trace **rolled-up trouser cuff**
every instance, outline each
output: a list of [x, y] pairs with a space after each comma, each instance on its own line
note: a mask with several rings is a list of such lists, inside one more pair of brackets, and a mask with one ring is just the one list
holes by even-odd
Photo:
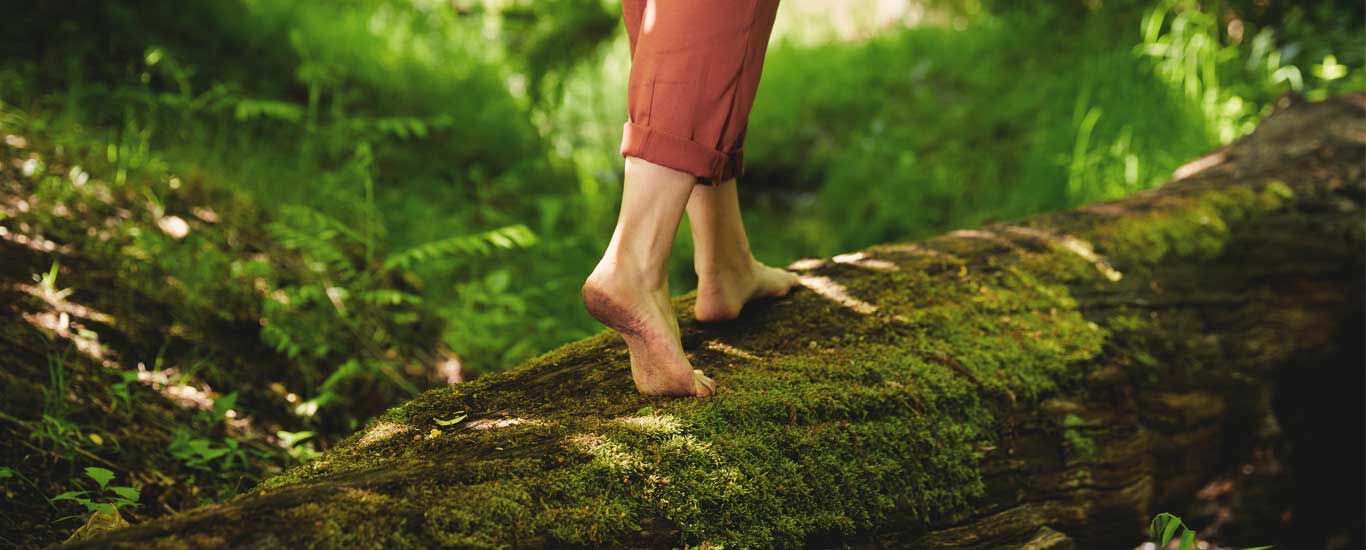
[[733, 179], [741, 175], [743, 168], [743, 150], [738, 150], [732, 153], [725, 153], [694, 141], [631, 122], [625, 122], [620, 153], [623, 157], [630, 156], [694, 175], [701, 182], [715, 184]]

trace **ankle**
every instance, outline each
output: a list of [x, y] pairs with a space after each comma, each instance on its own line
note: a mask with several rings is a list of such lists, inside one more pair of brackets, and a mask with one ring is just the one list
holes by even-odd
[[667, 288], [667, 276], [661, 269], [652, 269], [647, 266], [642, 266], [631, 259], [618, 257], [604, 257], [597, 266], [589, 278], [589, 283], [604, 284], [619, 288], [639, 289], [654, 292]]
[[700, 280], [716, 279], [725, 280], [752, 275], [760, 264], [752, 256], [746, 255], [742, 258], [723, 261], [714, 260], [695, 263], [694, 270]]

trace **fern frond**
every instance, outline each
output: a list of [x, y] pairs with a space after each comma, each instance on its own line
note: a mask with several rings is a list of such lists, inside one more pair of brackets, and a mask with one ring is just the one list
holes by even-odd
[[532, 231], [524, 225], [517, 224], [475, 234], [458, 236], [425, 243], [392, 255], [385, 259], [383, 267], [386, 271], [396, 269], [410, 269], [415, 266], [436, 259], [456, 257], [481, 256], [490, 254], [500, 249], [526, 248], [536, 243], [536, 237]]

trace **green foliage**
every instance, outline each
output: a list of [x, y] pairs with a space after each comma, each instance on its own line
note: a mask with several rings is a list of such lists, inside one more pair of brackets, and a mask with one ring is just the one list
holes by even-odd
[[217, 446], [209, 439], [194, 437], [186, 430], [178, 430], [166, 451], [190, 468], [207, 472], [217, 471], [226, 472], [243, 466], [249, 458], [235, 439], [227, 438], [222, 440], [223, 446]]
[[[137, 506], [141, 495], [137, 489], [127, 486], [108, 485], [115, 477], [115, 473], [108, 469], [96, 467], [86, 467], [84, 471], [85, 475], [97, 484], [97, 488], [92, 490], [80, 489], [64, 492], [50, 498], [49, 502], [54, 502], [67, 500], [76, 502], [90, 512], [97, 512], [113, 514], [120, 508]], [[80, 486], [74, 479], [73, 484]]]
[[[1180, 517], [1164, 512], [1156, 515], [1150, 523], [1149, 530], [1149, 540], [1162, 549], [1166, 549], [1172, 540], [1179, 540], [1178, 545], [1179, 550], [1195, 550], [1195, 539], [1197, 535], [1196, 531], [1186, 526]], [[1245, 550], [1268, 550], [1273, 546], [1259, 546], [1242, 549]], [[1176, 538], [1179, 532], [1179, 539]]]
[[286, 448], [291, 457], [298, 462], [306, 462], [322, 454], [317, 451], [310, 440], [315, 436], [315, 433], [310, 431], [298, 432], [278, 431], [276, 434], [279, 439], [282, 446]]
[[[56, 453], [70, 460], [81, 446], [83, 438], [79, 424], [69, 419], [68, 414], [71, 407], [66, 397], [71, 393], [71, 381], [67, 374], [64, 356], [50, 356], [48, 360], [49, 382], [43, 389], [43, 409], [41, 421], [32, 426], [29, 437], [33, 440], [47, 442]], [[55, 276], [55, 265], [50, 274]]]
[[[263, 339], [292, 357], [339, 365], [350, 359], [335, 342], [356, 337], [357, 324], [342, 317], [408, 318], [407, 306], [426, 304], [449, 320], [443, 338], [473, 373], [500, 369], [550, 346], [597, 331], [573, 292], [608, 238], [620, 184], [618, 143], [628, 61], [615, 2], [588, 0], [442, 3], [365, 0], [343, 4], [217, 0], [197, 14], [169, 3], [158, 17], [138, 17], [134, 8], [115, 2], [91, 14], [50, 7], [44, 14], [79, 31], [43, 55], [77, 65], [90, 59], [97, 21], [118, 20], [115, 55], [125, 63], [76, 76], [14, 60], [12, 94], [43, 98], [35, 86], [56, 84], [48, 102], [68, 119], [97, 121], [112, 131], [107, 154], [118, 174], [165, 165], [217, 174], [215, 179], [247, 191], [277, 211], [270, 232], [323, 267], [311, 281], [279, 281], [286, 308], [269, 300]], [[1001, 2], [942, 2], [930, 6], [952, 24], [894, 28], [853, 41], [774, 42], [747, 139], [747, 212], [758, 256], [777, 263], [1133, 193], [1161, 182], [1181, 163], [1248, 130], [1283, 90], [1299, 90], [1313, 97], [1366, 87], [1359, 29], [1327, 2], [1311, 8], [1241, 1], [1213, 7], [1185, 0], [1069, 2], [1027, 8]], [[213, 50], [184, 38], [177, 15], [233, 46]], [[685, 290], [694, 275], [682, 256], [671, 269]], [[382, 284], [391, 275], [413, 283], [405, 289]], [[358, 357], [363, 373], [383, 370]], [[257, 276], [261, 266], [237, 264]]]
[[[1075, 10], [1059, 5], [1000, 6], [971, 20], [963, 29], [924, 27], [891, 32], [867, 41], [816, 46], [776, 44], [770, 52], [748, 139], [747, 160], [756, 170], [746, 185], [770, 186], [781, 196], [794, 196], [779, 223], [760, 217], [758, 233], [779, 237], [779, 244], [757, 240], [756, 248], [800, 249], [807, 255], [830, 254], [879, 242], [915, 238], [980, 223], [1123, 196], [1164, 182], [1179, 165], [1249, 131], [1282, 92], [1296, 90], [1313, 97], [1366, 87], [1362, 66], [1321, 62], [1331, 52], [1353, 50], [1362, 33], [1344, 33], [1311, 55], [1289, 31], [1238, 20], [1241, 37], [1236, 44], [1219, 23], [1239, 14], [1206, 10], [1193, 2], [1114, 2]], [[1338, 78], [1330, 80], [1295, 76], [1310, 73], [1312, 63]]]
[[[35, 182], [35, 204], [60, 204], [92, 219], [120, 220], [86, 234], [58, 233], [93, 258], [110, 259], [131, 287], [169, 304], [166, 316], [179, 331], [245, 327], [278, 354], [288, 413], [301, 422], [276, 437], [294, 460], [307, 460], [329, 435], [354, 427], [359, 406], [381, 409], [433, 382], [413, 344], [438, 340], [456, 354], [467, 376], [496, 371], [602, 328], [582, 311], [577, 290], [609, 239], [621, 185], [619, 143], [629, 59], [615, 0], [474, 1], [368, 0], [328, 3], [272, 0], [149, 1], [73, 6], [47, 2], [0, 24], [0, 127], [43, 131], [82, 160], [75, 166], [32, 157], [20, 171]], [[752, 243], [759, 258], [773, 264], [1124, 195], [1159, 184], [1184, 162], [1248, 131], [1286, 90], [1316, 98], [1366, 87], [1366, 46], [1357, 6], [1233, 0], [1213, 4], [1182, 0], [1031, 3], [955, 0], [929, 3], [927, 24], [808, 41], [774, 39], [746, 142], [747, 173], [741, 183]], [[88, 440], [63, 399], [73, 389], [57, 361], [44, 397], [44, 416], [33, 423], [32, 440], [68, 458]], [[233, 439], [186, 429], [169, 452], [204, 482], [252, 457]], [[1152, 254], [1213, 250], [1219, 236], [1186, 235], [1194, 219], [1138, 231], [1115, 248]], [[219, 384], [243, 376], [206, 353], [176, 366]], [[132, 411], [137, 374], [124, 373], [106, 389], [117, 410]], [[671, 269], [674, 290], [686, 291], [693, 279], [685, 230]], [[254, 396], [230, 394], [214, 402], [214, 423], [232, 409], [263, 406]], [[55, 261], [38, 286], [55, 298], [67, 298]], [[1068, 443], [1085, 456], [1090, 442], [1077, 424], [1063, 426]], [[55, 228], [58, 216], [37, 211], [22, 214], [22, 223]], [[815, 25], [789, 6], [779, 20], [792, 27]], [[157, 224], [174, 216], [189, 233], [175, 237]]]

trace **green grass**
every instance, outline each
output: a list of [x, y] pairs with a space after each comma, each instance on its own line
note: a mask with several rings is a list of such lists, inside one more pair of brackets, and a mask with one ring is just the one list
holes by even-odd
[[[336, 229], [320, 279], [362, 281], [382, 275], [384, 257], [506, 227], [525, 227], [535, 244], [486, 254], [437, 256], [401, 269], [415, 297], [447, 319], [443, 340], [473, 373], [494, 371], [600, 328], [581, 310], [575, 290], [609, 237], [621, 185], [618, 144], [629, 61], [614, 2], [567, 0], [491, 7], [471, 2], [458, 12], [436, 2], [367, 0], [336, 4], [221, 0], [205, 13], [183, 14], [229, 47], [211, 48], [188, 38], [174, 16], [185, 9], [169, 3], [155, 16], [113, 3], [94, 12], [121, 24], [102, 59], [99, 39], [64, 29], [71, 43], [0, 64], [0, 99], [59, 125], [105, 134], [120, 173], [155, 166], [197, 181], [240, 189], [275, 211], [278, 231], [312, 231], [321, 223]], [[776, 41], [771, 50], [747, 140], [748, 177], [741, 182], [756, 255], [777, 263], [1126, 195], [1162, 183], [1177, 166], [1251, 129], [1281, 91], [1297, 88], [1313, 96], [1364, 87], [1360, 32], [1328, 8], [1289, 8], [1272, 20], [1235, 1], [1246, 23], [1236, 43], [1216, 17], [1183, 0], [1021, 9], [969, 2], [945, 3], [949, 24], [890, 30], [857, 41]], [[683, 230], [672, 269], [676, 291], [692, 288], [688, 237]], [[50, 8], [52, 20], [73, 19], [76, 31], [101, 23], [99, 16]], [[796, 29], [822, 22], [784, 21]]]

